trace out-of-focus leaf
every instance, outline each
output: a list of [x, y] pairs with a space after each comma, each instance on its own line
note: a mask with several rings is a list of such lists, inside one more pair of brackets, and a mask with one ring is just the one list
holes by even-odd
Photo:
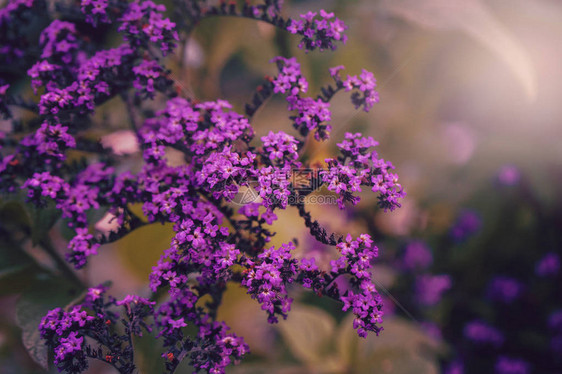
[[286, 321], [279, 322], [279, 329], [288, 347], [296, 358], [297, 358], [319, 373], [336, 373], [341, 371], [341, 366], [339, 360], [332, 353], [336, 323], [333, 317], [321, 309], [313, 307], [298, 305], [294, 305]]
[[29, 216], [26, 211], [22, 203], [18, 201], [8, 201], [0, 205], [0, 221], [3, 225], [8, 226], [16, 226], [20, 228], [29, 228], [30, 224], [31, 224]]
[[247, 292], [246, 288], [242, 287], [238, 284], [230, 282], [227, 285], [227, 289], [222, 298], [221, 306], [218, 312], [218, 320], [224, 320], [234, 333], [240, 336], [244, 337], [245, 342], [248, 344], [253, 355], [258, 355], [265, 356], [274, 354], [274, 339], [273, 328], [267, 321], [267, 315], [256, 301], [251, 299]]
[[[0, 294], [12, 294], [20, 292], [29, 285], [33, 278], [28, 274], [34, 274], [39, 268], [35, 261], [19, 246], [12, 242], [10, 238], [0, 238]], [[22, 202], [17, 200], [0, 201], [0, 224], [3, 230], [7, 233], [13, 230], [22, 230], [26, 232], [30, 229], [31, 221]]]
[[456, 29], [465, 33], [493, 52], [507, 64], [522, 85], [525, 93], [529, 99], [534, 99], [536, 95], [536, 71], [527, 53], [519, 42], [490, 11], [486, 5], [480, 0], [387, 0], [381, 4], [386, 10], [400, 17], [425, 27], [445, 30]]
[[143, 280], [147, 279], [152, 268], [160, 257], [163, 251], [170, 246], [170, 243], [174, 233], [171, 224], [159, 225], [161, 224], [151, 224], [137, 229], [115, 243], [119, 251], [119, 255], [123, 258], [125, 264], [137, 275]]
[[54, 225], [61, 215], [61, 211], [56, 208], [54, 204], [51, 204], [41, 209], [34, 209], [32, 213], [32, 244], [35, 246], [47, 235], [49, 231]]
[[161, 356], [162, 348], [159, 344], [154, 344], [155, 340], [154, 334], [144, 333], [142, 337], [136, 337], [134, 341], [135, 353], [135, 359], [136, 363], [143, 373], [159, 373], [164, 371], [164, 361]]
[[22, 271], [35, 264], [34, 260], [26, 253], [22, 249], [11, 244], [3, 240], [0, 240], [0, 282], [5, 277], [9, 276], [15, 273]]
[[364, 339], [358, 337], [352, 326], [354, 315], [349, 315], [341, 324], [336, 335], [337, 349], [339, 355], [348, 372], [359, 373], [365, 373], [369, 372], [405, 374], [414, 372], [418, 374], [438, 374], [437, 354], [441, 349], [440, 344], [427, 335], [413, 323], [392, 316], [384, 320], [384, 330], [378, 337], [373, 334]]
[[0, 240], [0, 295], [19, 293], [29, 286], [34, 279], [32, 275], [37, 273], [40, 269], [36, 262], [25, 252], [20, 248], [3, 240]]
[[18, 325], [22, 330], [22, 339], [23, 343], [33, 360], [47, 370], [48, 364], [48, 348], [41, 339], [38, 329], [38, 326], [42, 318], [48, 311], [57, 307], [63, 307], [67, 305], [80, 295], [82, 290], [74, 284], [62, 279], [46, 278], [36, 282], [26, 291], [22, 295], [16, 306], [16, 320]]

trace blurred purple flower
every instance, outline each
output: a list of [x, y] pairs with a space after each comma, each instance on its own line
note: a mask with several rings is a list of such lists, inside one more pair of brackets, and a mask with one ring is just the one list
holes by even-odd
[[560, 268], [560, 258], [557, 254], [553, 253], [548, 253], [538, 261], [535, 267], [535, 273], [539, 276], [544, 277], [548, 276], [555, 275], [559, 272]]
[[464, 366], [461, 361], [457, 361], [453, 362], [447, 367], [443, 373], [446, 374], [464, 374]]
[[528, 374], [530, 371], [528, 363], [522, 360], [518, 359], [507, 358], [502, 356], [498, 358], [495, 367], [495, 372], [498, 374]]
[[424, 242], [420, 241], [411, 241], [406, 247], [404, 254], [402, 258], [402, 262], [404, 269], [409, 270], [414, 270], [418, 269], [422, 270], [426, 269], [431, 265], [433, 261], [433, 257], [430, 248]]
[[493, 300], [509, 304], [518, 298], [521, 294], [524, 288], [524, 286], [518, 281], [512, 278], [500, 276], [497, 276], [491, 280], [488, 286], [488, 297]]
[[557, 354], [562, 355], [562, 335], [557, 335], [552, 338], [550, 342], [550, 347], [553, 352]]
[[500, 184], [506, 186], [512, 186], [516, 185], [519, 181], [521, 177], [520, 171], [516, 166], [512, 165], [503, 165], [498, 172], [497, 177]]
[[451, 288], [452, 283], [449, 275], [422, 275], [416, 278], [416, 294], [418, 302], [423, 305], [430, 306], [437, 304], [441, 299], [444, 292]]
[[548, 321], [548, 324], [549, 328], [558, 332], [562, 333], [562, 310], [557, 310], [550, 314]]
[[500, 347], [505, 339], [500, 331], [484, 322], [480, 321], [473, 321], [466, 324], [463, 332], [465, 337], [469, 340], [475, 343], [482, 344], [490, 344], [496, 347]]
[[465, 210], [460, 214], [455, 223], [451, 229], [450, 234], [455, 241], [460, 242], [464, 241], [479, 231], [482, 225], [482, 220], [480, 216], [477, 212], [470, 210]]

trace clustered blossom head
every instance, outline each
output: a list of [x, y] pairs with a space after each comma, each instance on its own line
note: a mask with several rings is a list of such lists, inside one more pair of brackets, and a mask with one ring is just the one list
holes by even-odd
[[[143, 321], [147, 317], [153, 315], [153, 303], [142, 297], [129, 295], [122, 300], [118, 301], [111, 297], [105, 295], [107, 288], [102, 285], [88, 289], [83, 303], [73, 306], [67, 310], [59, 308], [53, 309], [44, 316], [39, 326], [41, 336], [53, 350], [55, 354], [54, 362], [59, 371], [74, 373], [83, 372], [88, 366], [87, 358], [93, 358], [107, 362], [123, 373], [131, 373], [135, 367], [131, 361], [133, 348], [122, 343], [128, 341], [132, 335], [142, 336], [142, 328], [150, 332], [150, 327]], [[100, 345], [93, 345], [86, 337], [97, 337]], [[120, 318], [117, 306], [125, 310], [124, 317]], [[124, 325], [125, 334], [117, 327], [120, 323]]]
[[292, 19], [286, 29], [291, 33], [302, 35], [302, 39], [298, 47], [307, 51], [312, 51], [318, 48], [319, 50], [329, 49], [334, 50], [338, 47], [335, 43], [340, 41], [345, 44], [347, 37], [343, 32], [348, 28], [344, 22], [334, 16], [334, 13], [329, 13], [321, 9], [319, 13], [313, 12], [309, 12], [300, 15], [300, 20]]
[[293, 121], [293, 125], [303, 137], [315, 130], [315, 140], [325, 140], [329, 138], [332, 127], [329, 123], [331, 116], [329, 100], [340, 90], [351, 91], [351, 100], [356, 109], [362, 107], [365, 112], [369, 112], [375, 103], [379, 102], [379, 94], [375, 91], [376, 83], [373, 73], [363, 70], [359, 77], [348, 75], [346, 79], [342, 80], [339, 73], [343, 66], [331, 68], [330, 73], [336, 84], [335, 88], [329, 85], [322, 89], [322, 94], [318, 95], [316, 99], [300, 96], [308, 91], [308, 83], [301, 73], [300, 66], [295, 58], [276, 57], [270, 61], [276, 63], [279, 73], [273, 78], [269, 78], [272, 92], [284, 94], [288, 103], [288, 109], [297, 113], [289, 118]]
[[361, 234], [355, 241], [349, 234], [344, 241], [340, 242], [337, 247], [341, 254], [340, 258], [331, 261], [332, 273], [339, 274], [343, 274], [347, 273], [351, 274], [351, 283], [357, 290], [347, 290], [340, 298], [344, 304], [343, 311], [350, 309], [356, 316], [353, 325], [360, 337], [366, 337], [369, 330], [378, 334], [383, 330], [379, 325], [382, 321], [382, 300], [373, 282], [371, 274], [372, 261], [378, 256], [378, 248], [373, 246], [373, 242], [370, 236], [366, 234]]
[[379, 144], [370, 137], [364, 137], [359, 133], [346, 133], [344, 141], [337, 144], [342, 155], [336, 159], [325, 159], [329, 169], [322, 172], [322, 181], [327, 184], [328, 190], [335, 192], [338, 196], [338, 204], [342, 210], [345, 202], [351, 202], [354, 206], [359, 202], [360, 198], [352, 193], [360, 191], [362, 185], [370, 187], [372, 191], [379, 193], [378, 200], [379, 206], [385, 210], [393, 210], [402, 205], [398, 201], [406, 195], [398, 180], [398, 175], [390, 172], [395, 167], [389, 162], [378, 158], [378, 153], [369, 149]]
[[272, 247], [259, 254], [257, 260], [246, 259], [244, 266], [246, 270], [241, 284], [247, 287], [249, 294], [261, 304], [263, 310], [267, 312], [269, 322], [274, 323], [278, 322], [276, 315], [280, 315], [285, 319], [290, 309], [292, 299], [288, 298], [286, 285], [292, 283], [297, 271], [297, 261], [293, 259], [290, 252], [295, 249], [294, 243], [283, 244], [279, 249]]
[[[56, 308], [47, 314], [40, 325], [41, 336], [55, 354], [56, 367], [74, 374], [86, 369], [89, 357], [104, 361], [123, 373], [134, 373], [132, 337], [152, 332], [162, 341], [167, 372], [174, 372], [184, 357], [197, 372], [224, 373], [227, 365], [238, 362], [249, 350], [243, 339], [230, 332], [227, 325], [217, 320], [217, 311], [228, 282], [240, 283], [261, 306], [270, 324], [287, 317], [291, 306], [290, 288], [297, 284], [343, 303], [343, 311], [351, 310], [356, 317], [353, 324], [359, 336], [382, 331], [382, 301], [374, 285], [371, 272], [378, 250], [370, 236], [364, 233], [355, 238], [330, 235], [306, 211], [304, 203], [295, 200], [299, 193], [292, 177], [296, 169], [311, 166], [301, 159], [301, 147], [312, 133], [318, 141], [330, 138], [330, 98], [339, 90], [351, 91], [352, 104], [368, 111], [378, 99], [372, 74], [365, 71], [324, 90], [316, 98], [304, 97], [309, 87], [296, 59], [274, 58], [280, 73], [264, 86], [264, 91], [286, 95], [291, 118], [301, 137], [277, 131], [256, 139], [249, 117], [237, 113], [226, 100], [200, 101], [179, 97], [172, 87], [162, 55], [172, 52], [179, 38], [174, 21], [164, 17], [165, 7], [148, 0], [125, 2], [110, 0], [84, 0], [69, 7], [74, 16], [52, 21], [39, 36], [39, 53], [26, 68], [39, 104], [26, 104], [38, 117], [25, 125], [13, 124], [15, 134], [0, 135], [0, 189], [11, 192], [22, 191], [36, 208], [55, 207], [72, 233], [65, 258], [79, 270], [104, 244], [116, 241], [144, 224], [173, 223], [173, 237], [149, 276], [151, 299], [129, 294], [122, 301], [106, 295], [106, 286], [90, 287], [83, 298], [67, 309]], [[338, 195], [341, 209], [346, 200], [356, 204], [360, 199], [352, 194], [366, 185], [379, 194], [381, 208], [393, 210], [405, 194], [391, 165], [369, 149], [378, 143], [359, 134], [347, 134], [340, 147], [341, 157], [327, 160], [328, 168], [319, 181]], [[345, 24], [326, 11], [303, 15], [299, 21], [285, 20], [279, 15], [281, 0], [267, 0], [261, 7], [245, 5], [242, 13], [304, 36], [300, 46], [307, 50], [335, 48], [335, 41], [345, 42]], [[338, 247], [340, 254], [327, 269], [318, 268], [314, 258], [295, 259], [293, 242], [277, 247], [268, 244], [274, 234], [267, 228], [277, 220], [276, 210], [296, 207], [316, 240]], [[93, 139], [96, 109], [107, 101], [120, 98], [127, 109], [142, 158], [132, 173], [119, 162], [130, 156], [111, 150]], [[237, 15], [235, 4], [203, 8], [193, 0], [188, 20], [176, 20], [186, 27], [207, 15]], [[11, 29], [8, 22], [22, 16], [37, 0], [11, 0], [6, 11], [0, 11], [0, 30]], [[101, 34], [116, 28], [123, 38], [121, 45], [103, 50], [82, 31], [93, 28]], [[96, 210], [115, 221], [108, 232], [94, 232], [91, 215]], [[10, 86], [0, 81], [0, 111], [7, 116], [15, 99], [6, 92]], [[238, 200], [243, 191], [255, 189], [256, 194], [249, 205]], [[141, 205], [145, 220], [133, 213], [132, 205]], [[181, 153], [181, 160], [169, 161], [171, 150]], [[349, 287], [338, 286], [343, 278]]]
[[111, 21], [110, 16], [107, 9], [110, 5], [109, 0], [81, 0], [81, 9], [82, 13], [86, 16], [86, 22], [96, 26], [100, 23], [110, 23]]
[[32, 22], [37, 20], [44, 15], [46, 8], [46, 2], [43, 0], [12, 0], [5, 2], [0, 11], [0, 64], [7, 66], [12, 64], [21, 62], [22, 59], [29, 57], [32, 53], [29, 48], [33, 43], [26, 34], [27, 29], [24, 25], [32, 24]]
[[175, 47], [175, 43], [180, 39], [175, 28], [175, 23], [171, 22], [169, 18], [164, 18], [163, 14], [166, 10], [165, 6], [161, 4], [156, 4], [149, 0], [136, 0], [129, 4], [128, 8], [120, 19], [121, 25], [117, 30], [123, 33], [125, 40], [130, 42], [131, 46], [146, 48], [151, 43], [157, 44], [164, 55], [170, 52]]

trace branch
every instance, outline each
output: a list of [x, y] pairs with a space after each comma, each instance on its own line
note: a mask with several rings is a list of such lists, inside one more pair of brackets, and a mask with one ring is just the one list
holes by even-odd
[[295, 205], [297, 208], [300, 216], [304, 219], [305, 225], [309, 230], [310, 234], [314, 237], [320, 242], [324, 244], [334, 246], [343, 241], [343, 236], [335, 233], [331, 233], [328, 237], [328, 231], [320, 225], [317, 220], [312, 220], [310, 213], [306, 211], [305, 206], [303, 202], [299, 202]]

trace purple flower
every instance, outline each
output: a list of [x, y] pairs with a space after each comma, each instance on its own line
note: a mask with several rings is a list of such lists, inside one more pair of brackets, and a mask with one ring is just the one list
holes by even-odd
[[500, 331], [489, 325], [481, 321], [472, 321], [465, 325], [463, 333], [466, 338], [471, 341], [478, 344], [489, 344], [493, 346], [498, 347], [502, 345], [504, 341], [504, 338]]
[[506, 277], [498, 276], [492, 280], [488, 286], [488, 296], [493, 300], [501, 302], [508, 304], [514, 301], [519, 298], [525, 287], [518, 281], [514, 279]]
[[418, 241], [413, 241], [407, 245], [404, 253], [402, 257], [402, 263], [404, 268], [408, 270], [422, 270], [426, 269], [431, 265], [433, 261], [433, 257], [430, 249], [424, 242]]
[[508, 186], [512, 186], [516, 185], [519, 181], [521, 177], [520, 171], [516, 166], [512, 165], [506, 165], [501, 167], [497, 175], [498, 180], [501, 185]]
[[544, 256], [536, 263], [535, 268], [535, 273], [539, 276], [544, 277], [553, 276], [559, 273], [560, 267], [560, 257], [555, 253], [549, 253]]
[[557, 310], [553, 312], [549, 315], [548, 322], [548, 326], [550, 329], [555, 331], [559, 333], [562, 333], [562, 310]]
[[317, 12], [309, 12], [300, 15], [301, 20], [291, 20], [287, 27], [288, 31], [293, 34], [299, 34], [303, 36], [298, 48], [304, 49], [308, 52], [317, 48], [321, 50], [328, 49], [335, 50], [337, 47], [335, 42], [340, 41], [344, 43], [348, 37], [342, 33], [348, 28], [342, 21], [334, 17], [334, 13], [328, 13], [321, 9], [320, 14], [320, 19], [316, 18]]
[[416, 292], [416, 297], [419, 303], [423, 305], [430, 306], [437, 304], [441, 299], [443, 293], [451, 288], [452, 282], [449, 275], [422, 275], [417, 277], [415, 286]]
[[524, 360], [518, 359], [509, 358], [504, 356], [500, 356], [496, 362], [495, 369], [495, 374], [526, 374], [530, 373], [530, 365], [526, 362]]
[[453, 226], [450, 230], [450, 234], [455, 241], [461, 242], [466, 240], [475, 234], [479, 231], [482, 225], [482, 220], [477, 212], [469, 210], [461, 212]]

